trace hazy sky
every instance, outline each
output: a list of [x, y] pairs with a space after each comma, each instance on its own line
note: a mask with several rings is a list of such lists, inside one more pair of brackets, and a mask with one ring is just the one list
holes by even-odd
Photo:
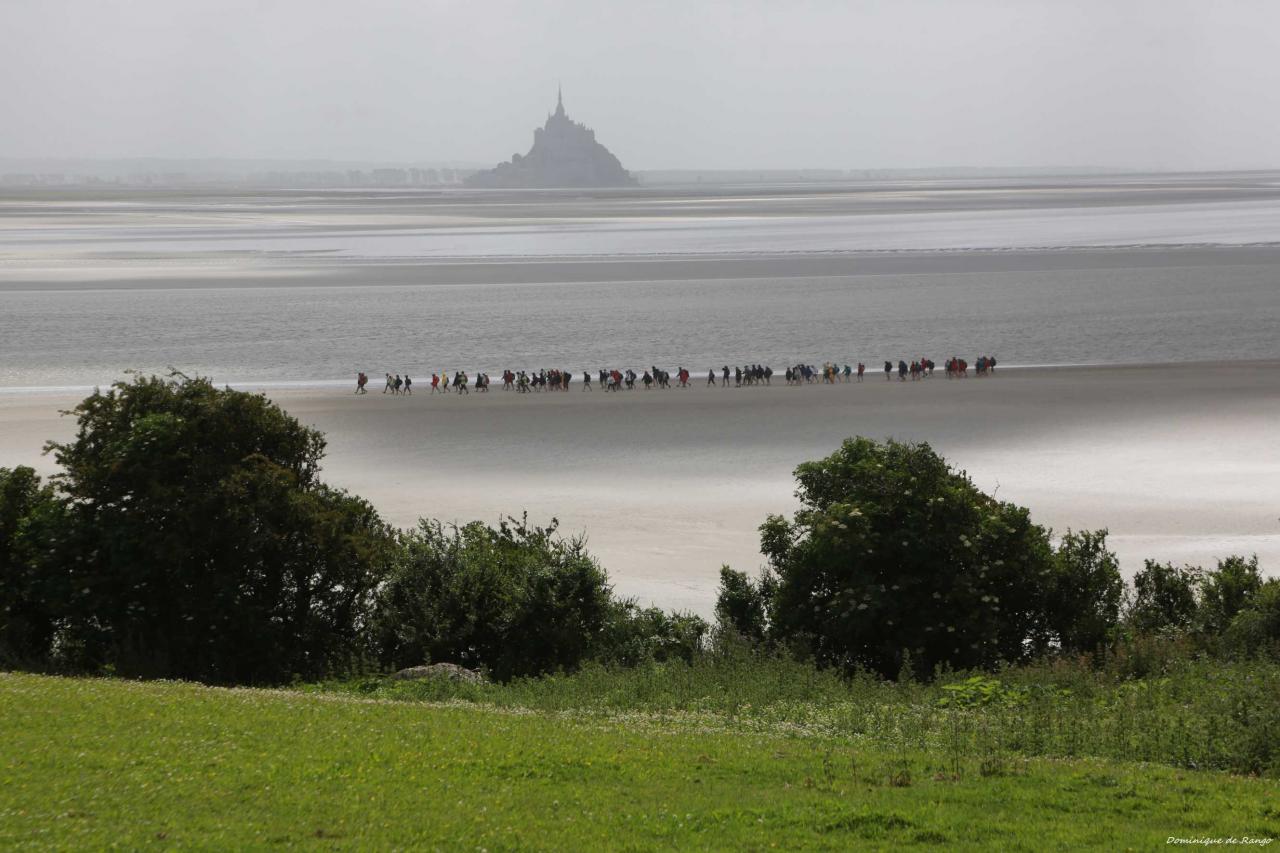
[[1174, 169], [1280, 167], [1280, 1], [1076, 0], [846, 0], [842, 2], [608, 2], [436, 2], [420, 0], [0, 0], [0, 157], [248, 157], [491, 162], [527, 149], [562, 80], [569, 115], [590, 125], [630, 169], [701, 168], [1099, 165]]

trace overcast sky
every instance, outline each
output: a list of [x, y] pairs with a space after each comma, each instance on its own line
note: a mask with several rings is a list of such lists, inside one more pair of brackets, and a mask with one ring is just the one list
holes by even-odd
[[203, 157], [492, 162], [527, 149], [563, 81], [566, 106], [632, 169], [809, 167], [862, 168], [950, 166], [1099, 166], [1172, 169], [1280, 167], [1280, 2], [1144, 0], [880, 0], [741, 2], [485, 2], [481, 0], [0, 0], [0, 157]]

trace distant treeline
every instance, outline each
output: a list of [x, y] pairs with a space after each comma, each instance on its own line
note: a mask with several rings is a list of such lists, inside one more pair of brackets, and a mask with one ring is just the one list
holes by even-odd
[[903, 181], [960, 179], [977, 180], [1099, 176], [1133, 174], [1132, 170], [1121, 170], [1098, 167], [1019, 168], [1013, 167], [924, 167], [916, 168], [842, 169], [690, 169], [640, 170], [634, 172], [643, 185], [677, 184], [800, 183], [841, 183], [867, 181]]
[[1092, 653], [1154, 635], [1175, 634], [1211, 655], [1272, 654], [1280, 643], [1280, 580], [1263, 580], [1256, 559], [1227, 558], [1210, 570], [1149, 562], [1126, 587], [1103, 531], [1052, 533], [1031, 522], [1027, 510], [984, 494], [927, 446], [850, 438], [833, 456], [797, 468], [801, 509], [790, 519], [772, 515], [760, 527], [768, 567], [757, 579], [724, 567], [713, 626], [695, 615], [642, 607], [613, 593], [605, 572], [577, 539], [516, 519], [457, 527], [426, 520], [410, 531], [394, 530], [363, 499], [325, 485], [318, 476], [325, 440], [263, 397], [176, 375], [137, 378], [94, 393], [73, 410], [79, 427], [72, 441], [48, 445], [62, 469], [46, 483], [29, 468], [0, 469], [0, 665], [33, 669], [189, 679], [222, 684], [284, 683], [446, 661], [486, 671], [498, 680], [576, 669], [590, 660], [613, 666], [695, 658], [731, 646], [749, 646], [846, 672], [928, 676], [939, 669], [988, 668], [1054, 655]]
[[475, 166], [446, 163], [405, 164], [317, 160], [303, 161], [217, 158], [204, 159], [144, 158], [110, 159], [66, 159], [0, 158], [0, 187], [161, 187], [246, 186], [290, 188], [295, 187], [424, 187], [457, 185], [477, 170]]

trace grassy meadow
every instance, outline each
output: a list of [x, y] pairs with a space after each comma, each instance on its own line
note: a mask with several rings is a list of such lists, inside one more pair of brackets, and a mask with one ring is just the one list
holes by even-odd
[[[1280, 664], [1266, 659], [1235, 661], [1182, 657], [1168, 644], [1153, 644], [1150, 657], [1113, 659], [1099, 669], [1082, 658], [1005, 668], [995, 673], [940, 673], [935, 682], [888, 681], [869, 675], [850, 678], [784, 658], [750, 653], [706, 655], [691, 663], [673, 662], [624, 668], [588, 666], [575, 673], [514, 680], [504, 684], [470, 684], [439, 680], [407, 682], [375, 677], [307, 686], [305, 690], [405, 701], [461, 702], [514, 710], [612, 717], [637, 713], [694, 720], [703, 728], [796, 732], [934, 755], [955, 775], [1020, 758], [1096, 758], [1160, 764], [1192, 770], [1223, 770], [1243, 775], [1280, 776]], [[1132, 669], [1158, 669], [1137, 676]]]
[[370, 680], [296, 690], [217, 689], [187, 684], [0, 674], [0, 846], [6, 849], [205, 848], [418, 849], [862, 849], [941, 846], [964, 849], [1151, 849], [1172, 836], [1280, 837], [1280, 785], [1272, 778], [1094, 756], [1099, 742], [1081, 734], [1074, 757], [1052, 757], [1059, 750], [997, 740], [1014, 732], [1015, 682], [945, 687], [842, 682], [780, 665], [732, 688], [733, 673], [667, 666], [620, 673], [590, 670], [571, 676], [484, 687], [404, 684]]

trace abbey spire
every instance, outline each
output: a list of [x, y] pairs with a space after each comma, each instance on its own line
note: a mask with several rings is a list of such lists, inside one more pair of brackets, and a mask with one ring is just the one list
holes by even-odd
[[531, 188], [633, 186], [637, 182], [610, 151], [596, 140], [594, 131], [568, 117], [563, 104], [562, 86], [558, 85], [555, 112], [548, 117], [543, 127], [535, 128], [533, 146], [526, 155], [514, 154], [511, 160], [500, 164], [493, 169], [476, 173], [467, 179], [466, 184], [476, 187], [527, 187]]

